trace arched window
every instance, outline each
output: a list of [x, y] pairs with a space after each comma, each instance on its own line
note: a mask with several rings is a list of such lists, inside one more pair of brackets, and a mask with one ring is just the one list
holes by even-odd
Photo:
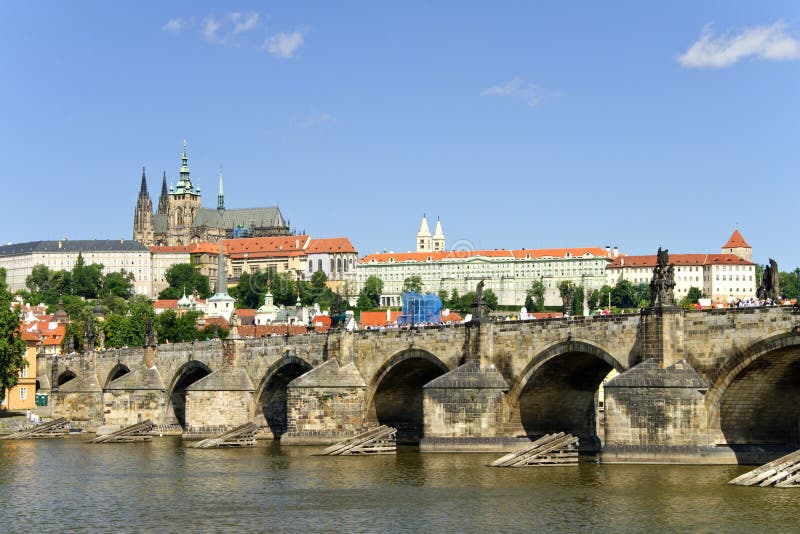
[[176, 215], [176, 225], [180, 227], [184, 226], [184, 218], [183, 209], [179, 207], [177, 210]]
[[341, 258], [338, 258], [337, 261], [337, 271], [341, 272], [343, 268], [342, 266], [342, 262]]
[[330, 260], [330, 271], [332, 274], [335, 270], [335, 261], [333, 257], [331, 257]]
[[321, 271], [323, 269], [322, 266], [322, 261], [323, 260], [319, 259], [318, 260], [317, 270]]

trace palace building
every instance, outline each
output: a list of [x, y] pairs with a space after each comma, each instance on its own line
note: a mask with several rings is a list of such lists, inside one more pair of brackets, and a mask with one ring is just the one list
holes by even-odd
[[224, 209], [224, 197], [221, 173], [219, 180], [219, 191], [217, 199], [217, 208], [205, 208], [201, 206], [201, 189], [192, 183], [188, 162], [186, 141], [184, 147], [178, 182], [175, 186], [167, 186], [166, 172], [162, 177], [161, 193], [156, 211], [148, 191], [145, 170], [142, 169], [141, 185], [134, 216], [133, 239], [147, 246], [182, 246], [203, 241], [216, 241], [220, 238], [291, 236], [290, 228], [277, 206], [245, 209]]

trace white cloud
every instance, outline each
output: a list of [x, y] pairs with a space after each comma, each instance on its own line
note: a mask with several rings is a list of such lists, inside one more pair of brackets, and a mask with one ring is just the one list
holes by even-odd
[[525, 81], [519, 78], [515, 78], [504, 84], [492, 86], [480, 92], [482, 96], [489, 96], [508, 97], [524, 101], [530, 107], [534, 107], [540, 104], [542, 99], [541, 89], [533, 83]]
[[282, 58], [289, 58], [293, 56], [296, 51], [304, 42], [303, 34], [298, 31], [290, 33], [279, 33], [269, 38], [265, 44], [265, 48], [269, 53]]
[[738, 32], [729, 32], [723, 35], [715, 36], [709, 24], [703, 28], [700, 38], [687, 49], [685, 53], [678, 57], [679, 64], [688, 68], [722, 68], [734, 64], [740, 60], [749, 57], [770, 60], [790, 60], [800, 58], [800, 42], [797, 37], [787, 30], [786, 23], [778, 21], [768, 26], [754, 26], [745, 28]]
[[217, 42], [218, 38], [216, 34], [221, 25], [220, 23], [216, 21], [213, 17], [207, 17], [204, 21], [204, 26], [203, 31], [204, 37], [207, 42]]
[[334, 117], [330, 113], [326, 112], [321, 112], [308, 118], [301, 123], [304, 128], [309, 128], [324, 124], [330, 122], [334, 121]]
[[162, 30], [169, 31], [179, 31], [183, 28], [184, 24], [183, 20], [179, 18], [172, 18], [167, 23], [162, 26]]
[[250, 12], [246, 14], [236, 12], [232, 12], [230, 17], [234, 24], [234, 33], [238, 33], [253, 30], [257, 25], [259, 18], [259, 14], [255, 12]]

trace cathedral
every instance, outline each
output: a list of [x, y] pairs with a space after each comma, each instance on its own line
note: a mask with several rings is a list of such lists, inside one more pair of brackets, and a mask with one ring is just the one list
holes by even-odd
[[177, 185], [167, 188], [166, 173], [163, 173], [161, 191], [156, 212], [148, 192], [144, 167], [142, 171], [141, 186], [134, 216], [133, 239], [147, 246], [181, 246], [202, 241], [216, 241], [222, 238], [286, 236], [292, 233], [277, 206], [246, 209], [225, 209], [222, 179], [220, 175], [217, 209], [201, 207], [201, 189], [193, 185], [190, 176], [185, 140], [179, 179]]

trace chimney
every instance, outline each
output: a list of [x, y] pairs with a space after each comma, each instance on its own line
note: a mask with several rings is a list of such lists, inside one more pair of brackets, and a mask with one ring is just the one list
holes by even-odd
[[608, 245], [606, 245], [605, 248], [606, 253], [609, 258], [611, 256], [610, 251], [611, 251], [611, 247]]
[[62, 241], [58, 241], [58, 248], [61, 249], [62, 247]]
[[613, 256], [614, 258], [618, 257], [619, 253], [619, 250], [617, 246], [614, 246], [613, 249]]

